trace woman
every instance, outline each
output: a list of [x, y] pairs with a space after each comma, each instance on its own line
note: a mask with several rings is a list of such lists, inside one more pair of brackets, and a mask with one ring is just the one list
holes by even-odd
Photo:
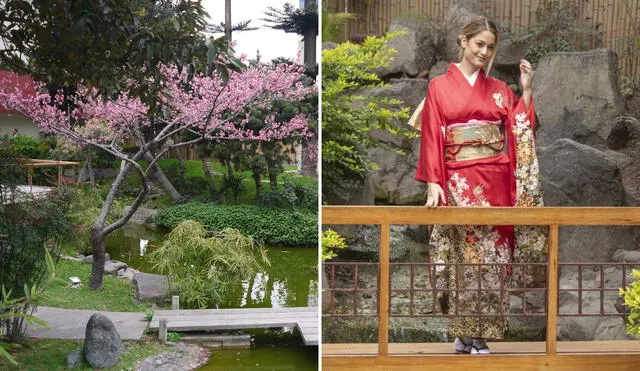
[[[534, 206], [541, 205], [533, 136], [535, 118], [532, 91], [533, 68], [528, 61], [522, 59], [519, 66], [522, 97], [518, 99], [505, 83], [487, 76], [496, 54], [498, 36], [495, 24], [483, 17], [477, 17], [467, 23], [458, 39], [461, 54], [460, 63], [451, 63], [446, 74], [430, 81], [421, 119], [421, 147], [416, 179], [427, 183], [427, 208], [440, 205], [461, 206]], [[499, 339], [503, 337], [507, 323], [503, 314], [508, 311], [508, 296], [504, 292], [505, 283], [512, 277], [507, 263], [513, 262], [516, 239], [513, 226], [435, 226], [432, 232], [430, 243], [435, 250], [436, 263], [461, 263], [470, 264], [453, 267], [438, 266], [437, 286], [445, 296], [449, 313], [457, 314], [450, 322], [450, 333], [456, 337], [454, 344], [456, 351], [475, 354], [490, 353], [485, 339]]]

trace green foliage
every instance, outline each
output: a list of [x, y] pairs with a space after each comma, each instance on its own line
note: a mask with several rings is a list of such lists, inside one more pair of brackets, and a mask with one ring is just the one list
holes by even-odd
[[361, 188], [365, 173], [370, 169], [375, 168], [375, 164], [367, 157], [366, 148], [384, 145], [371, 135], [372, 130], [381, 130], [396, 134], [409, 133], [392, 125], [392, 121], [408, 118], [407, 108], [397, 109], [402, 102], [396, 99], [373, 97], [366, 97], [359, 94], [365, 89], [385, 86], [373, 70], [389, 64], [395, 51], [384, 46], [399, 33], [393, 33], [381, 38], [368, 37], [361, 46], [348, 43], [339, 44], [335, 49], [323, 51], [322, 98], [322, 176], [323, 188], [345, 200], [349, 198], [350, 193]]
[[235, 283], [250, 276], [260, 269], [262, 264], [268, 264], [265, 250], [257, 245], [252, 238], [242, 235], [240, 231], [232, 228], [225, 228], [217, 231], [209, 232], [198, 222], [188, 220], [180, 223], [170, 232], [162, 246], [149, 255], [150, 260], [154, 263], [154, 267], [169, 277], [171, 291], [179, 294], [186, 307], [204, 308], [213, 306], [221, 301], [223, 294]]
[[620, 289], [620, 294], [624, 300], [624, 305], [629, 309], [630, 313], [628, 317], [627, 329], [627, 333], [634, 336], [640, 340], [640, 270], [634, 270], [632, 272], [632, 277], [636, 280], [630, 283], [626, 289]]
[[184, 179], [180, 174], [178, 161], [169, 163], [165, 166], [161, 166], [166, 176], [173, 185], [182, 195], [195, 196], [200, 194], [207, 190], [208, 186], [207, 182], [203, 177], [202, 171], [200, 172], [200, 176], [191, 176], [187, 175]]
[[179, 342], [181, 338], [181, 334], [176, 332], [168, 332], [167, 335], [167, 340], [171, 342]]
[[271, 24], [269, 27], [275, 29], [282, 30], [288, 33], [295, 33], [303, 36], [309, 29], [318, 31], [318, 22], [317, 3], [307, 1], [307, 5], [304, 9], [300, 9], [293, 5], [288, 3], [283, 4], [283, 9], [277, 9], [273, 7], [268, 7], [269, 11], [265, 12], [267, 18], [261, 19]]
[[239, 202], [239, 198], [241, 194], [245, 188], [243, 182], [244, 177], [239, 174], [223, 174], [223, 181], [222, 186], [223, 192], [227, 193], [231, 193], [233, 199], [236, 204]]
[[[91, 228], [94, 222], [102, 211], [103, 200], [105, 196], [105, 192], [108, 192], [108, 187], [97, 185], [83, 185], [69, 190], [71, 195], [69, 211], [66, 215], [70, 220], [74, 227], [74, 231], [73, 235], [67, 235], [65, 239], [66, 245], [73, 248], [75, 252], [85, 254], [91, 251]], [[113, 222], [121, 215], [123, 208], [122, 204], [117, 198], [108, 214], [107, 222]], [[122, 187], [122, 192], [126, 191], [127, 187]]]
[[588, 46], [574, 42], [578, 36], [582, 38], [598, 36], [598, 32], [591, 26], [581, 20], [579, 13], [579, 1], [561, 1], [555, 0], [543, 2], [535, 13], [536, 22], [515, 32], [510, 38], [511, 42], [525, 43], [527, 46], [525, 52], [525, 58], [533, 63], [537, 63], [542, 56], [551, 52], [559, 52], [583, 50]]
[[317, 225], [318, 221], [317, 214], [302, 210], [294, 211], [281, 209], [265, 208], [252, 205], [232, 206], [201, 203], [189, 203], [183, 205], [179, 205], [161, 210], [156, 216], [150, 218], [150, 222], [172, 229], [184, 220], [194, 220], [204, 225], [206, 229], [212, 231], [227, 228], [234, 228], [266, 245], [275, 246], [317, 246]]
[[346, 242], [344, 238], [332, 229], [328, 229], [322, 232], [322, 259], [323, 261], [331, 259], [337, 256], [337, 250], [347, 248]]
[[10, 147], [15, 152], [17, 156], [24, 158], [37, 159], [49, 159], [48, 152], [46, 146], [40, 147], [41, 141], [30, 136], [24, 135], [18, 135], [9, 139]]
[[38, 303], [44, 295], [44, 289], [52, 283], [56, 278], [55, 264], [51, 255], [48, 250], [45, 250], [45, 260], [48, 278], [39, 282], [34, 283], [30, 288], [26, 283], [23, 288], [24, 296], [20, 297], [16, 297], [11, 290], [7, 291], [4, 285], [0, 286], [2, 295], [0, 299], [0, 358], [4, 358], [16, 366], [17, 364], [16, 360], [6, 351], [5, 347], [7, 344], [4, 340], [6, 336], [11, 340], [16, 340], [15, 334], [22, 334], [26, 329], [22, 322], [26, 320], [28, 325], [35, 323], [48, 328], [46, 323], [31, 314]]
[[[0, 8], [0, 18], [5, 22], [0, 30], [3, 68], [30, 74], [41, 81], [50, 81], [71, 86], [82, 79], [87, 86], [98, 87], [106, 96], [123, 90], [153, 105], [162, 85], [161, 66], [169, 64], [207, 66], [209, 73], [216, 71], [224, 78], [228, 76], [228, 70], [238, 70], [242, 63], [235, 58], [226, 38], [208, 38], [200, 32], [205, 29], [207, 15], [201, 3], [183, 0], [171, 1], [137, 0], [123, 2], [114, 0], [77, 2], [70, 0], [59, 0], [54, 2], [13, 0], [5, 0]], [[29, 56], [28, 64], [23, 58]], [[131, 79], [139, 83], [129, 83]]]
[[258, 195], [258, 205], [268, 207], [275, 207], [293, 210], [302, 209], [314, 212], [317, 212], [318, 205], [317, 192], [317, 187], [310, 185], [304, 185], [296, 183], [292, 178], [288, 178], [280, 189], [267, 192]]

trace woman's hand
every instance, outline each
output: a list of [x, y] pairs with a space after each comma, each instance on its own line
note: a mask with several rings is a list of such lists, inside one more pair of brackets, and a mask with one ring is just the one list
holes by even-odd
[[523, 58], [520, 62], [519, 68], [521, 73], [520, 80], [522, 87], [523, 91], [531, 91], [532, 87], [532, 83], [534, 74], [534, 70], [530, 62], [524, 59]]
[[530, 103], [532, 95], [532, 84], [534, 73], [532, 65], [526, 59], [522, 59], [519, 66], [521, 74], [520, 77], [520, 81], [522, 85], [522, 97], [524, 100], [525, 105], [528, 110]]
[[440, 203], [445, 204], [445, 198], [444, 193], [442, 189], [439, 184], [435, 183], [427, 183], [427, 200], [425, 206], [430, 208], [437, 207]]

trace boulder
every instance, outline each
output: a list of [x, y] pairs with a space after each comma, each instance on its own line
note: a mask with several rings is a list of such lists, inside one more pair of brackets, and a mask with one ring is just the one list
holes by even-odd
[[549, 145], [559, 138], [569, 138], [582, 143], [604, 147], [614, 125], [613, 119], [624, 111], [624, 102], [619, 89], [617, 77], [617, 59], [615, 53], [605, 48], [582, 52], [561, 52], [548, 54], [540, 59], [536, 71], [536, 77], [533, 82], [533, 94], [536, 100], [536, 109], [540, 125], [537, 136], [538, 144], [542, 146]]
[[613, 262], [621, 263], [636, 264], [640, 264], [640, 251], [634, 250], [630, 251], [619, 249], [614, 252], [612, 259]]
[[105, 262], [104, 269], [104, 274], [119, 275], [121, 270], [123, 271], [127, 269], [129, 267], [126, 263], [114, 260], [110, 260]]
[[[595, 149], [568, 139], [561, 139], [540, 151], [539, 160], [541, 172], [541, 182], [545, 205], [550, 206], [622, 206], [625, 202], [625, 192], [620, 181], [620, 172], [616, 162], [610, 155]], [[636, 250], [638, 246], [636, 240], [640, 234], [639, 227], [615, 226], [610, 227], [604, 226], [591, 227], [587, 226], [562, 226], [559, 232], [559, 257], [561, 262], [608, 262], [616, 249]]]
[[611, 130], [606, 141], [608, 148], [612, 150], [618, 150], [626, 147], [632, 143], [634, 139], [640, 137], [640, 125], [635, 117], [627, 115], [624, 115], [614, 118], [611, 124]]
[[139, 272], [134, 275], [133, 280], [134, 284], [136, 285], [137, 299], [141, 301], [148, 301], [162, 303], [168, 298], [168, 280], [167, 276]]
[[403, 33], [390, 40], [386, 47], [396, 50], [393, 55], [393, 59], [388, 66], [376, 68], [376, 73], [383, 78], [389, 76], [415, 76], [423, 71], [427, 70], [435, 63], [437, 54], [435, 42], [430, 29], [426, 23], [413, 19], [397, 19], [391, 22], [388, 33], [402, 31]]
[[[92, 264], [93, 262], [93, 255], [87, 255], [82, 259], [83, 263]], [[110, 260], [110, 256], [109, 253], [105, 253], [105, 262], [109, 261]]]
[[104, 368], [113, 366], [117, 363], [121, 353], [121, 343], [119, 334], [111, 320], [105, 316], [99, 313], [95, 313], [90, 318], [86, 326], [85, 339], [83, 350], [85, 358], [91, 367], [96, 368]]
[[78, 348], [70, 352], [67, 356], [67, 368], [70, 369], [81, 366], [83, 361], [82, 358], [82, 348]]
[[425, 184], [414, 179], [417, 164], [420, 145], [419, 137], [409, 141], [410, 146], [401, 149], [403, 153], [398, 153], [385, 148], [376, 148], [369, 150], [369, 157], [378, 165], [378, 169], [372, 171], [372, 176], [375, 192], [375, 198], [379, 202], [397, 205], [410, 205], [423, 204], [425, 201], [425, 194], [426, 188]]
[[559, 139], [549, 146], [540, 150], [539, 161], [545, 204], [551, 206], [622, 206], [623, 190], [620, 177], [620, 172], [615, 160], [598, 150], [576, 142], [570, 139]]

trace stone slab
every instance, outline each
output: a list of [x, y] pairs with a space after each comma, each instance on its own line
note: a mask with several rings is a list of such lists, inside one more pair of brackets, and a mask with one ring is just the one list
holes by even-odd
[[55, 339], [85, 339], [86, 324], [93, 313], [101, 313], [110, 319], [115, 326], [122, 340], [137, 340], [141, 338], [144, 330], [147, 326], [148, 322], [144, 313], [132, 312], [110, 312], [87, 310], [66, 309], [46, 307], [38, 307], [34, 315], [38, 318], [46, 322], [49, 327], [48, 329], [38, 325], [30, 326], [27, 331], [27, 336]]
[[168, 279], [166, 276], [139, 272], [134, 275], [133, 281], [136, 286], [137, 294], [137, 299], [141, 301], [163, 302], [168, 296]]

